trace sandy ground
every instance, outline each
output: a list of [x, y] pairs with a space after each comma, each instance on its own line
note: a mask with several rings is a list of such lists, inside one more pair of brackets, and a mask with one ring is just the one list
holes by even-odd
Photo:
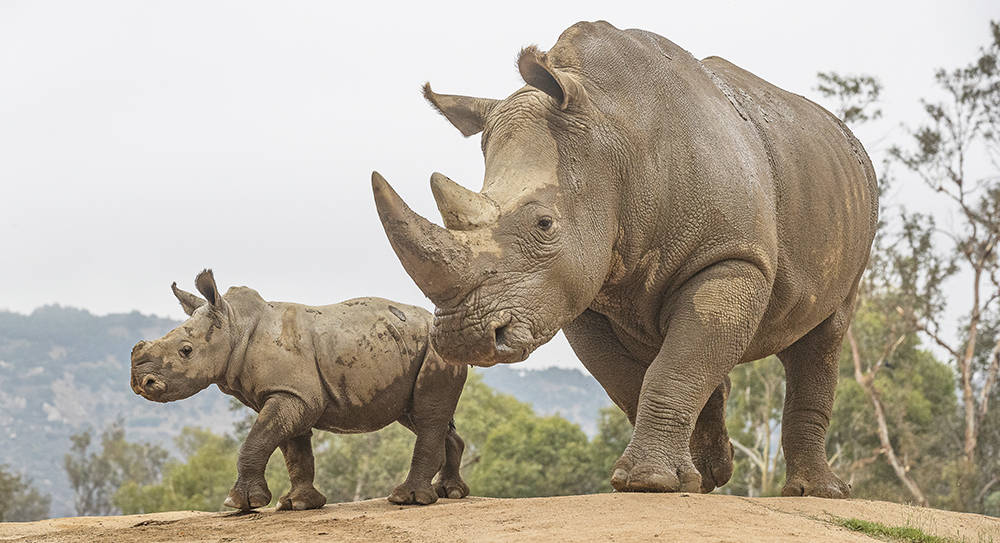
[[278, 512], [268, 509], [244, 514], [222, 513], [174, 512], [130, 516], [62, 518], [30, 523], [0, 523], [0, 541], [62, 542], [135, 541], [146, 543], [165, 541], [227, 542], [234, 541], [388, 541], [392, 542], [453, 541], [732, 541], [802, 541], [819, 542], [874, 541], [868, 537], [831, 524], [832, 517], [867, 519], [890, 525], [918, 527], [928, 533], [970, 542], [1000, 542], [1000, 519], [882, 502], [804, 498], [746, 498], [720, 495], [652, 494], [613, 494], [524, 499], [467, 498], [462, 500], [442, 500], [428, 507], [397, 507], [383, 500], [328, 505], [320, 510], [300, 512]]

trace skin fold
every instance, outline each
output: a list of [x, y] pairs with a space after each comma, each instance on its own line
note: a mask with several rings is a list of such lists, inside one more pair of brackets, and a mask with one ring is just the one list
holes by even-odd
[[844, 124], [817, 104], [776, 87], [717, 56], [699, 60], [662, 36], [640, 30], [620, 30], [605, 22], [575, 24], [545, 53], [532, 46], [521, 51], [517, 66], [527, 85], [502, 100], [440, 94], [425, 86], [425, 98], [466, 136], [481, 133], [486, 175], [480, 192], [469, 191], [438, 173], [430, 184], [446, 227], [441, 228], [413, 212], [379, 174], [373, 173], [373, 193], [387, 237], [408, 274], [437, 307], [429, 340], [445, 362], [486, 366], [520, 361], [562, 329], [579, 358], [634, 424], [633, 438], [612, 471], [612, 485], [619, 491], [711, 491], [731, 478], [733, 452], [724, 426], [729, 372], [735, 365], [777, 354], [786, 368], [787, 386], [781, 437], [789, 474], [783, 494], [846, 497], [850, 490], [827, 466], [824, 445], [836, 384], [838, 355], [877, 226], [877, 180], [866, 152]]
[[278, 500], [278, 510], [322, 508], [327, 499], [315, 489], [311, 429], [340, 433], [372, 432], [398, 421], [417, 435], [409, 474], [387, 499], [396, 504], [431, 504], [441, 497], [462, 498], [470, 492], [459, 471], [464, 442], [454, 429], [453, 415], [467, 375], [467, 367], [444, 363], [429, 346], [428, 335], [433, 317], [424, 309], [377, 298], [360, 298], [318, 307], [263, 300], [257, 292], [246, 287], [234, 287], [221, 296], [210, 269], [198, 275], [195, 283], [203, 298], [171, 286], [189, 319], [158, 340], [137, 342], [132, 352], [131, 386], [136, 393], [154, 402], [183, 400], [214, 383], [259, 414], [239, 452], [237, 480], [224, 504], [242, 511], [265, 506], [272, 500], [264, 476], [265, 465], [276, 448], [282, 449], [291, 482], [290, 492]]

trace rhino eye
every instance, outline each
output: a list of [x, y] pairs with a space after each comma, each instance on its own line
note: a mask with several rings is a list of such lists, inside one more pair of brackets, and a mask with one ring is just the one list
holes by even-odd
[[192, 354], [193, 348], [189, 345], [185, 345], [180, 348], [178, 352], [182, 357], [187, 358]]
[[545, 217], [538, 220], [537, 225], [541, 230], [546, 231], [550, 229], [552, 225], [552, 218]]

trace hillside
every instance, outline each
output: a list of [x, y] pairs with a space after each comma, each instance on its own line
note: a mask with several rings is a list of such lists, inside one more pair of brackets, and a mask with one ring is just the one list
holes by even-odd
[[51, 515], [73, 515], [73, 497], [63, 467], [63, 456], [70, 447], [69, 436], [90, 427], [100, 430], [119, 417], [124, 419], [128, 440], [150, 441], [173, 450], [172, 438], [186, 425], [197, 425], [221, 432], [230, 430], [237, 417], [228, 407], [228, 399], [216, 391], [204, 392], [186, 401], [169, 404], [154, 404], [135, 395], [129, 385], [130, 350], [137, 339], [158, 337], [176, 325], [174, 320], [133, 313], [96, 316], [84, 310], [57, 306], [45, 306], [27, 315], [0, 311], [0, 432], [5, 446], [0, 449], [0, 463], [29, 476], [40, 491], [52, 496]]
[[[51, 516], [74, 515], [73, 496], [63, 468], [63, 456], [70, 448], [69, 436], [90, 427], [99, 431], [119, 417], [124, 421], [128, 441], [147, 441], [174, 451], [173, 439], [184, 426], [206, 427], [217, 433], [231, 432], [235, 422], [246, 414], [245, 410], [231, 411], [229, 398], [212, 387], [185, 401], [158, 405], [136, 396], [129, 387], [129, 358], [132, 345], [139, 339], [158, 337], [179, 323], [170, 319], [134, 313], [97, 316], [80, 309], [48, 305], [26, 315], [0, 310], [0, 435], [5, 446], [0, 449], [0, 465], [6, 464], [14, 471], [31, 477], [36, 488], [52, 497]], [[529, 371], [504, 366], [482, 370], [485, 383], [532, 405], [541, 414], [561, 414], [593, 436], [599, 408], [611, 402], [593, 378], [577, 370], [555, 369]]]
[[911, 527], [949, 541], [987, 542], [1000, 540], [1000, 520], [985, 516], [928, 509], [883, 502], [805, 498], [747, 498], [718, 495], [653, 494], [602, 494], [598, 495], [521, 499], [468, 498], [463, 500], [445, 500], [428, 507], [396, 507], [381, 499], [330, 505], [315, 511], [277, 513], [270, 509], [246, 514], [179, 512], [117, 517], [64, 518], [30, 523], [0, 523], [0, 540], [63, 543], [102, 541], [283, 541], [569, 541], [594, 542], [617, 541], [802, 541], [819, 542], [876, 541], [871, 537], [838, 525], [838, 520], [862, 519], [893, 527]]
[[512, 395], [521, 401], [531, 404], [534, 410], [541, 415], [559, 415], [580, 426], [589, 437], [597, 434], [597, 417], [599, 409], [613, 404], [603, 389], [593, 377], [578, 370], [553, 367], [539, 370], [526, 370], [516, 365], [498, 365], [485, 369], [477, 369], [483, 377], [484, 383], [501, 392]]

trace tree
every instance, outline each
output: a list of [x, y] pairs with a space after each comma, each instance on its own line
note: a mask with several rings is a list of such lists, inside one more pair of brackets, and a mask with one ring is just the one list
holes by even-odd
[[0, 522], [19, 521], [33, 521], [48, 517], [51, 497], [43, 494], [33, 487], [30, 480], [22, 475], [8, 471], [6, 465], [0, 465]]
[[612, 489], [610, 485], [610, 476], [614, 464], [626, 448], [632, 437], [633, 429], [625, 414], [617, 406], [608, 406], [600, 409], [598, 421], [598, 432], [591, 441], [593, 461], [598, 473], [602, 473], [606, 475], [595, 491], [601, 492], [610, 492]]
[[785, 381], [783, 368], [779, 360], [773, 356], [753, 363], [741, 365], [731, 372], [732, 387], [727, 410], [727, 429], [734, 448], [734, 477], [727, 486], [726, 492], [748, 496], [771, 496], [780, 493], [779, 485], [783, 475], [782, 451], [779, 445]]
[[854, 496], [903, 502], [910, 501], [923, 504], [948, 505], [951, 479], [949, 472], [955, 455], [956, 403], [951, 370], [921, 346], [920, 339], [891, 308], [891, 301], [883, 295], [867, 297], [860, 300], [841, 359], [841, 376], [828, 441], [831, 460], [852, 485]]
[[[162, 479], [156, 482], [146, 483], [127, 481], [114, 493], [113, 502], [125, 514], [131, 514], [178, 510], [221, 511], [225, 509], [223, 503], [237, 476], [236, 463], [240, 442], [232, 436], [215, 434], [209, 430], [195, 427], [185, 427], [175, 439], [176, 446], [183, 456], [183, 461], [174, 459], [168, 461], [163, 469]], [[289, 484], [282, 459], [277, 454], [272, 456], [265, 473], [272, 496], [272, 506], [278, 497], [288, 490]]]
[[[1000, 33], [995, 22], [991, 26], [993, 43], [982, 51], [978, 61], [950, 71], [939, 69], [934, 79], [947, 99], [941, 102], [922, 101], [928, 122], [911, 132], [911, 148], [893, 147], [890, 153], [929, 187], [952, 202], [957, 219], [956, 227], [940, 231], [950, 242], [948, 258], [953, 258], [972, 279], [968, 284], [972, 301], [964, 312], [966, 316], [957, 339], [949, 339], [943, 331], [943, 312], [916, 314], [900, 308], [919, 330], [948, 354], [957, 369], [963, 420], [962, 452], [964, 463], [960, 484], [982, 486], [983, 482], [976, 482], [977, 454], [980, 432], [989, 412], [991, 394], [1000, 372], [1000, 343], [996, 342], [988, 348], [987, 364], [976, 364], [977, 354], [988, 324], [985, 319], [1000, 298], [1000, 268], [997, 257], [997, 245], [1000, 240], [1000, 178], [996, 174], [982, 179], [973, 179], [968, 172], [968, 158], [979, 148], [996, 149], [996, 105], [1000, 82], [996, 52], [1000, 46]], [[978, 495], [979, 489], [969, 489], [964, 495], [969, 498]]]
[[499, 422], [480, 449], [481, 459], [467, 474], [468, 483], [478, 495], [501, 497], [528, 497], [595, 493], [609, 474], [594, 464], [591, 450], [586, 436], [578, 426], [558, 416], [540, 417], [533, 414], [518, 415]]
[[847, 124], [858, 124], [881, 118], [882, 110], [874, 106], [879, 102], [882, 88], [881, 84], [875, 77], [866, 74], [854, 75], [845, 75], [832, 72], [820, 72], [816, 75], [819, 81], [816, 89], [824, 98], [837, 102], [833, 113]]
[[119, 419], [107, 427], [101, 434], [101, 453], [89, 451], [94, 434], [89, 429], [71, 436], [72, 448], [64, 457], [64, 466], [75, 494], [75, 506], [78, 515], [110, 515], [120, 512], [112, 501], [114, 495], [123, 484], [133, 482], [140, 485], [153, 483], [158, 480], [162, 467], [168, 456], [167, 451], [157, 445], [126, 442], [123, 421]]

